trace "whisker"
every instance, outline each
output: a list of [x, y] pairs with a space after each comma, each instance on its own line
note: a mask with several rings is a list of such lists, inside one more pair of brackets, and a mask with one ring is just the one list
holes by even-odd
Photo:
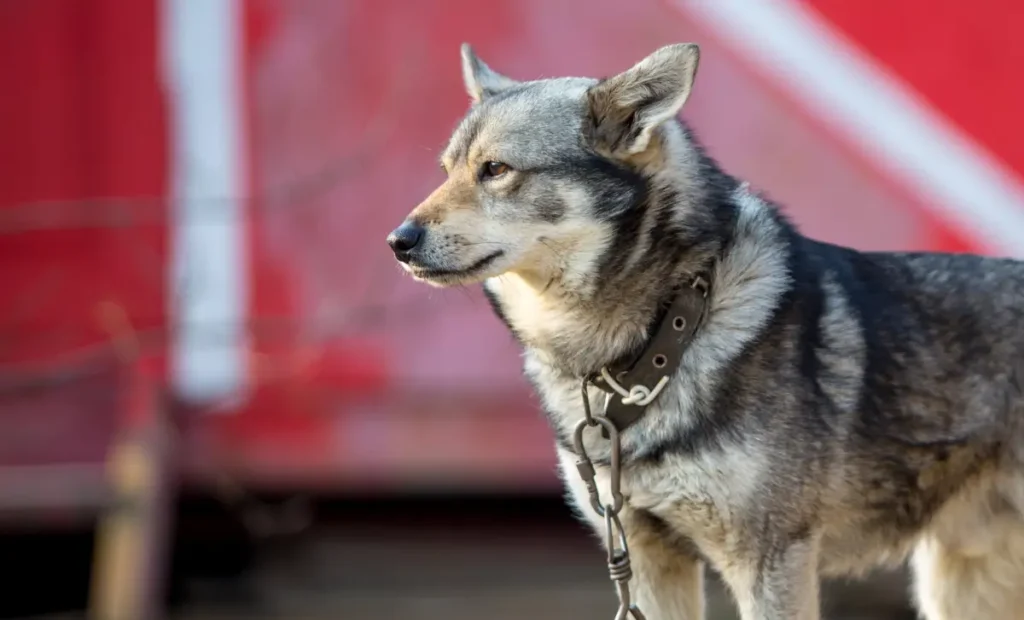
[[506, 245], [502, 242], [495, 242], [481, 241], [479, 242], [464, 242], [461, 244], [467, 247], [472, 247], [484, 245]]

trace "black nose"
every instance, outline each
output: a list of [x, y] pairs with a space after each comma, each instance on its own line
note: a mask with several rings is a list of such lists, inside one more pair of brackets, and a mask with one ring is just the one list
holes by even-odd
[[408, 255], [419, 243], [424, 236], [425, 230], [421, 225], [411, 221], [406, 221], [388, 235], [387, 242], [399, 260], [408, 260]]

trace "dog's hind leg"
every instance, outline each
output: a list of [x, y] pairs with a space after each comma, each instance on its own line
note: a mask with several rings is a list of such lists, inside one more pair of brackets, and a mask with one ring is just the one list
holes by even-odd
[[988, 618], [1003, 620], [1024, 620], [1024, 524], [1017, 515], [1004, 514], [981, 523], [962, 523], [959, 532], [928, 533], [917, 545], [911, 563], [914, 574], [915, 597], [919, 611], [926, 620], [964, 620]]

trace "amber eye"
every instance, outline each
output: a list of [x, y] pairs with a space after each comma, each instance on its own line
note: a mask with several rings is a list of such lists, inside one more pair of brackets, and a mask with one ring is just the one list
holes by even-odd
[[501, 176], [510, 170], [510, 167], [505, 163], [493, 161], [489, 161], [484, 164], [482, 171], [482, 176], [485, 178], [493, 178]]

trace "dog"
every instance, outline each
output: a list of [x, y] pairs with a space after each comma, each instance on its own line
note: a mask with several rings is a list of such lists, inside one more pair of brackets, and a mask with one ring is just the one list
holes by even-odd
[[[1024, 345], [1024, 264], [1010, 259], [951, 254], [861, 252], [804, 237], [769, 199], [727, 173], [705, 151], [679, 115], [692, 90], [700, 56], [697, 44], [666, 45], [619, 75], [603, 79], [573, 77], [520, 81], [493, 71], [464, 43], [461, 68], [471, 103], [440, 158], [446, 178], [387, 238], [400, 266], [417, 280], [440, 287], [482, 284], [492, 307], [524, 350], [524, 368], [550, 421], [569, 500], [602, 537], [606, 523], [589, 505], [588, 489], [578, 474], [574, 430], [585, 416], [582, 389], [597, 414], [616, 403], [599, 380], [583, 383], [623, 360], [642, 355], [679, 292], [701, 275], [707, 281], [700, 318], [660, 387], [630, 424], [620, 430], [622, 523], [632, 558], [631, 588], [639, 607], [650, 620], [696, 620], [704, 616], [703, 579], [705, 565], [719, 572], [745, 620], [813, 620], [819, 618], [819, 583], [822, 576], [852, 576], [909, 562], [914, 576], [913, 599], [926, 620], [1024, 618], [1024, 413], [1016, 369]], [[582, 445], [597, 465], [597, 488], [608, 496], [611, 441], [589, 432]]]

